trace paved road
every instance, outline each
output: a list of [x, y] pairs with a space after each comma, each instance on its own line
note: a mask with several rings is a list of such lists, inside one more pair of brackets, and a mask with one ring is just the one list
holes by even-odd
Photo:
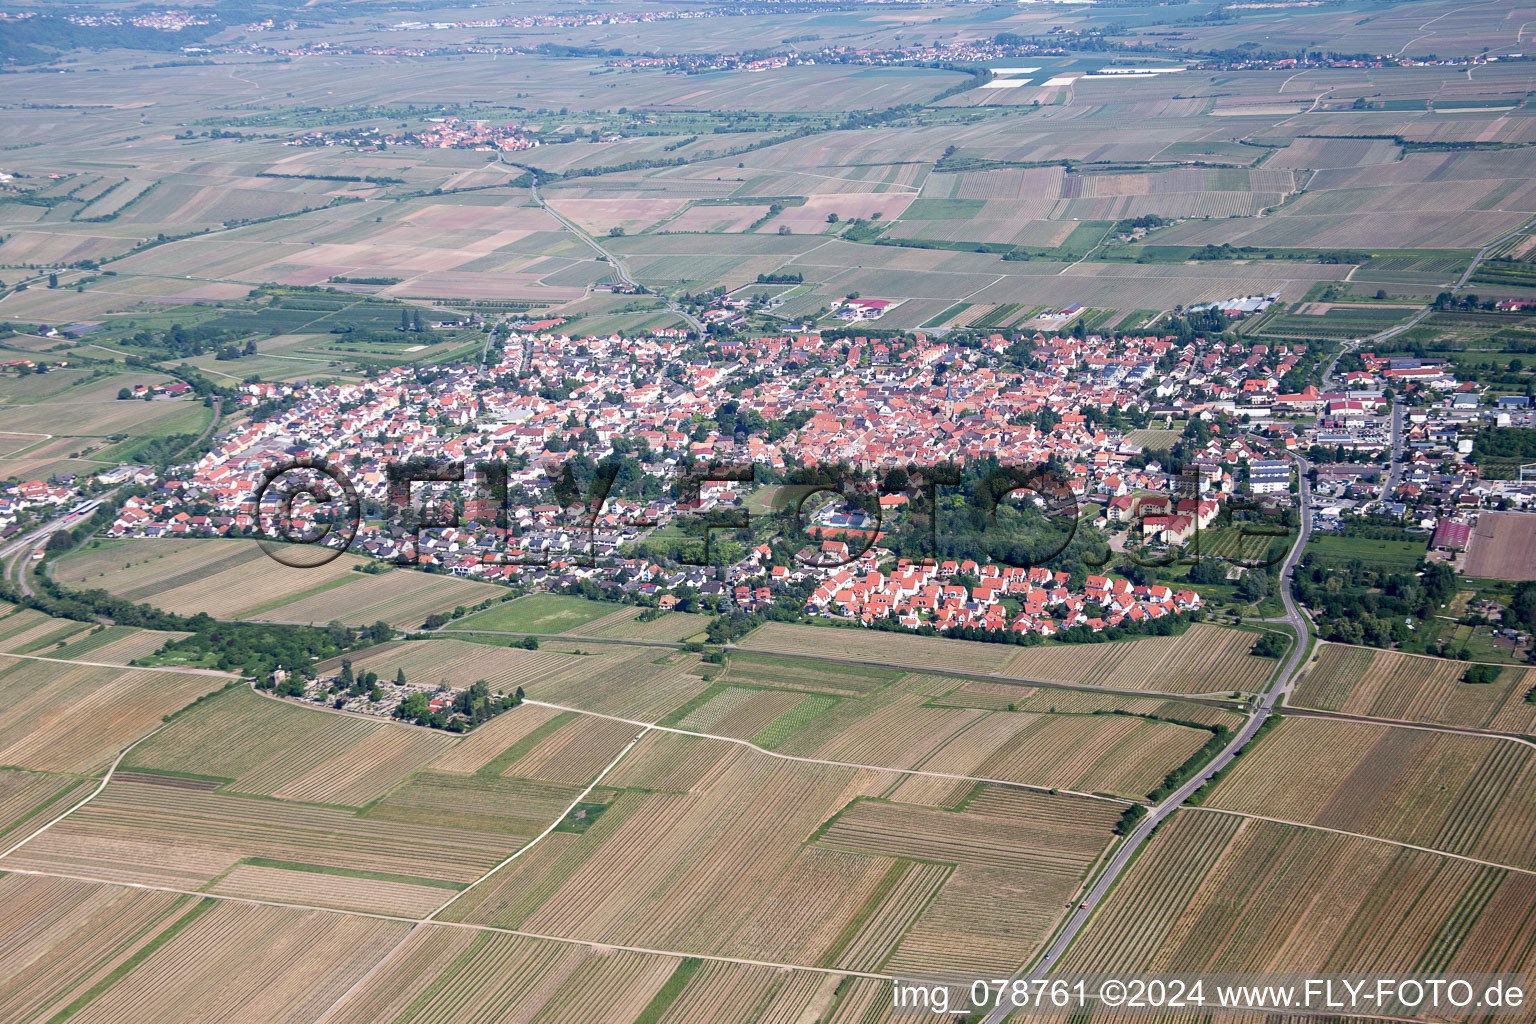
[[1389, 466], [1381, 496], [1383, 501], [1390, 501], [1400, 483], [1402, 472], [1402, 462], [1405, 444], [1405, 404], [1401, 398], [1395, 398], [1391, 416], [1391, 450]]
[[[10, 540], [0, 547], [0, 562], [5, 579], [14, 581], [23, 594], [29, 596], [33, 595], [26, 571], [32, 551], [43, 547], [52, 534], [60, 530], [72, 528], [93, 513], [87, 512], [82, 514], [67, 514]], [[110, 500], [111, 494], [101, 500]]]

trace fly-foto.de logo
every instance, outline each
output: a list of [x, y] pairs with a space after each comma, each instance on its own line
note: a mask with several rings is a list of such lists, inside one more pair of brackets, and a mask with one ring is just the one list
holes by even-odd
[[[1133, 496], [1103, 510], [1100, 496], [1085, 502], [1063, 473], [1049, 465], [990, 466], [980, 474], [946, 463], [860, 470], [843, 463], [801, 466], [770, 488], [754, 463], [698, 462], [676, 467], [662, 497], [642, 502], [614, 501], [621, 467], [614, 462], [512, 469], [506, 461], [403, 460], [366, 474], [360, 486], [344, 468], [321, 457], [307, 455], [269, 466], [246, 504], [267, 555], [293, 568], [323, 565], [356, 546], [366, 523], [371, 553], [405, 565], [422, 561], [424, 531], [451, 536], [449, 551], [489, 565], [549, 565], [552, 560], [592, 567], [616, 552], [615, 538], [642, 538], [658, 530], [677, 540], [675, 559], [682, 564], [713, 565], [720, 537], [815, 541], [788, 554], [806, 568], [834, 568], [856, 562], [896, 531], [903, 531], [907, 551], [927, 559], [962, 544], [971, 555], [1003, 566], [1033, 568], [1072, 555], [1090, 570], [1104, 567], [1115, 557], [1149, 568], [1192, 564], [1211, 557], [1247, 569], [1265, 568], [1283, 559], [1285, 546], [1245, 539], [1290, 537], [1284, 510], [1237, 494], [1215, 499], [1195, 466], [1170, 478], [1170, 492]], [[1202, 540], [1219, 529], [1225, 539], [1221, 555], [1203, 549]], [[1113, 546], [1087, 524], [1125, 533]], [[768, 491], [748, 507], [741, 494]]]

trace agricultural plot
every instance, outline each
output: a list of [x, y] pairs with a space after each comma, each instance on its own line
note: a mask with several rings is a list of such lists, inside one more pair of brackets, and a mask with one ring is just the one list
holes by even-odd
[[[681, 612], [656, 612], [636, 607], [628, 607], [584, 624], [576, 631], [585, 635], [632, 639], [679, 641], [702, 635], [709, 622], [708, 616]], [[645, 616], [650, 611], [650, 617]]]
[[[800, 844], [877, 778], [879, 773], [773, 760], [717, 741], [654, 734], [643, 740], [604, 782], [618, 794], [583, 833], [552, 833], [529, 854], [448, 908], [447, 917], [604, 942], [805, 963], [846, 955], [860, 962], [879, 962], [897, 947], [908, 924], [919, 920], [934, 937], [948, 928], [992, 927], [954, 920], [991, 871], [1008, 873], [1014, 884], [1073, 884], [1106, 841], [1117, 809], [1036, 794], [1022, 806], [1011, 795], [978, 798], [964, 815], [948, 813], [931, 829], [905, 818], [881, 822], [874, 837], [860, 824], [865, 807], [922, 815], [927, 809], [855, 802], [807, 849]], [[906, 860], [970, 863], [972, 844], [954, 834], [968, 826], [980, 835], [1007, 837], [1008, 851], [984, 855], [953, 893], [939, 871], [912, 871]], [[988, 956], [1014, 958], [1039, 939], [1032, 920], [1021, 939], [1018, 920], [1009, 920], [1012, 945]], [[733, 850], [752, 848], [752, 872], [742, 873]], [[948, 909], [935, 912], [927, 900], [940, 888], [949, 895]]]
[[0, 947], [7, 950], [6, 969], [0, 972], [0, 1016], [12, 1021], [48, 1021], [96, 989], [121, 976], [126, 961], [162, 945], [169, 933], [196, 918], [190, 914], [204, 904], [193, 897], [65, 879], [8, 874], [0, 878], [0, 895], [9, 910], [0, 926]]
[[1463, 571], [1469, 576], [1516, 580], [1536, 580], [1536, 515], [1484, 511], [1478, 515], [1476, 528], [1471, 539]]
[[615, 606], [574, 596], [541, 593], [532, 594], [499, 604], [454, 623], [453, 629], [541, 633], [583, 632], [579, 627], [612, 614]]
[[192, 901], [183, 914], [143, 949], [148, 953], [100, 992], [90, 992], [69, 1019], [87, 1022], [152, 1019], [173, 1024], [206, 1020], [207, 1000], [214, 998], [231, 1019], [264, 1020], [303, 1019], [362, 979], [369, 969], [408, 933], [409, 924], [351, 915], [289, 909], [223, 901]]
[[1025, 648], [1015, 649], [1001, 674], [1050, 682], [1076, 682], [1128, 690], [1152, 690], [1173, 693], [1219, 693], [1231, 691], [1256, 692], [1275, 668], [1275, 660], [1250, 655], [1255, 636], [1251, 633], [1203, 623], [1194, 623], [1182, 635], [1141, 639], [1105, 644]]
[[126, 773], [112, 781], [98, 797], [0, 862], [0, 870], [8, 867], [57, 872], [104, 880], [194, 889], [207, 885], [250, 858], [365, 876], [380, 875], [413, 884], [469, 883], [517, 847], [516, 837], [464, 828], [406, 824], [358, 817], [353, 810], [213, 792], [214, 782], [163, 775]]
[[0, 619], [0, 650], [12, 653], [30, 653], [42, 649], [50, 656], [57, 656], [55, 652], [63, 649], [60, 645], [91, 633], [93, 627], [74, 620], [56, 619], [37, 610], [6, 605], [11, 610]]
[[450, 611], [457, 605], [471, 605], [504, 592], [498, 587], [457, 578], [395, 569], [382, 574], [354, 572], [354, 567], [367, 564], [362, 556], [343, 555], [321, 566], [296, 569], [273, 560], [255, 542], [240, 540], [133, 540], [88, 550], [60, 564], [58, 579], [69, 585], [100, 588], [130, 600], [145, 601], [172, 613], [190, 615], [202, 611], [215, 617], [321, 624], [337, 619], [350, 624], [371, 624], [380, 619], [400, 628], [416, 628], [433, 611]]
[[415, 882], [398, 881], [384, 877], [360, 877], [318, 870], [304, 866], [295, 869], [258, 862], [241, 862], [205, 890], [212, 894], [259, 901], [266, 900], [367, 913], [411, 917], [424, 917], [452, 896], [454, 889]]
[[[523, 841], [537, 835], [549, 824], [560, 819], [591, 776], [574, 784], [564, 785], [504, 777], [486, 772], [472, 774], [433, 770], [417, 772], [409, 781], [366, 810], [365, 817], [379, 821], [469, 828], [488, 833], [502, 833]], [[592, 802], [600, 802], [596, 793]]]
[[1530, 747], [1511, 741], [1365, 724], [1292, 717], [1267, 736], [1224, 777], [1204, 805], [1369, 835], [1517, 867], [1536, 868], [1536, 852], [1529, 839], [1536, 827], [1536, 800]]
[[1212, 812], [1185, 810], [1163, 826], [1124, 875], [1062, 959], [1059, 970], [1116, 972], [1285, 971], [1304, 972], [1529, 971], [1536, 939], [1529, 910], [1536, 897], [1536, 878], [1369, 840]]
[[[1011, 733], [966, 774], [1042, 786], [1142, 798], [1162, 781], [1164, 776], [1192, 757], [1210, 738], [1210, 733], [1180, 725], [1116, 715], [1015, 715], [997, 712], [986, 722], [1001, 718], [1013, 726]], [[964, 750], [980, 744], [985, 749], [984, 739], [967, 734], [952, 740], [949, 746]], [[921, 766], [936, 771], [932, 759]], [[1010, 719], [1023, 719], [1017, 725]]]
[[240, 685], [190, 709], [124, 760], [124, 770], [159, 772], [201, 780], [229, 792], [317, 803], [360, 806], [385, 794], [411, 772], [446, 752], [455, 742], [450, 736], [383, 720], [328, 714], [258, 694]]
[[60, 775], [11, 769], [0, 769], [0, 848], [7, 847], [68, 807], [70, 794], [82, 792], [83, 780]]
[[886, 969], [893, 972], [971, 974], [1014, 970], [1047, 932], [1086, 871], [1107, 844], [1118, 809], [1115, 805], [985, 786], [960, 812], [873, 801], [856, 801], [828, 826], [816, 842], [831, 849], [955, 865], [953, 873], [886, 960]]
[[[334, 1024], [447, 1024], [461, 1020], [524, 1021], [549, 1024], [576, 1019], [613, 1024], [634, 1022], [654, 999], [676, 998], [684, 986], [668, 986], [674, 976], [685, 982], [698, 965], [678, 957], [608, 950], [533, 938], [437, 927], [420, 929], [408, 938], [366, 985], [344, 993], [329, 1019]], [[809, 1003], [809, 991], [795, 1011]]]
[[823, 693], [841, 696], [856, 696], [870, 693], [901, 678], [901, 670], [867, 665], [850, 665], [832, 664], [788, 657], [733, 651], [729, 656], [728, 680], [734, 684]]
[[[463, 688], [483, 679], [494, 692], [511, 693], [520, 685], [530, 689], [541, 683], [552, 683], [583, 668], [583, 659], [552, 651], [529, 651], [518, 648], [509, 649], [451, 639], [386, 643], [360, 652], [351, 657], [355, 671], [374, 671], [382, 679], [393, 680], [402, 672], [409, 684]], [[340, 658], [321, 666], [326, 671], [339, 671]]]
[[824, 654], [848, 659], [918, 668], [936, 668], [984, 672], [998, 672], [1008, 660], [1010, 647], [911, 635], [766, 622], [737, 643], [746, 650], [793, 655]]
[[0, 657], [0, 700], [7, 712], [0, 719], [0, 765], [48, 771], [90, 774], [103, 770], [123, 748], [154, 730], [165, 716], [231, 681], [223, 674], [139, 670], [16, 659]]
[[1536, 684], [1536, 669], [1502, 668], [1493, 683], [1471, 684], [1463, 681], [1468, 665], [1444, 659], [1326, 643], [1319, 645], [1315, 661], [1296, 688], [1291, 702], [1298, 706], [1410, 722], [1435, 723], [1523, 735], [1536, 732], [1536, 705], [1526, 702], [1525, 696]]
[[[658, 722], [699, 695], [709, 684], [703, 680], [700, 656], [681, 652], [660, 652], [656, 648], [615, 645], [592, 645], [586, 642], [560, 643], [546, 639], [537, 656], [564, 659], [549, 671], [525, 672], [520, 680], [514, 663], [505, 662], [498, 677], [486, 676], [494, 685], [523, 685], [529, 698], [644, 722]], [[478, 645], [494, 652], [519, 654], [486, 645]]]

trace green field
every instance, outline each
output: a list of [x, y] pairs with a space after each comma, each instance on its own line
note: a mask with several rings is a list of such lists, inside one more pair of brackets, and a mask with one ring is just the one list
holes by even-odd
[[573, 596], [550, 594], [531, 594], [496, 606], [453, 623], [451, 628], [534, 633], [560, 633], [569, 631], [616, 611], [620, 606]]
[[1427, 547], [1427, 539], [1382, 540], [1314, 533], [1308, 542], [1307, 553], [1315, 555], [1318, 561], [1327, 566], [1341, 566], [1357, 560], [1373, 567], [1395, 572], [1411, 571], [1423, 557]]

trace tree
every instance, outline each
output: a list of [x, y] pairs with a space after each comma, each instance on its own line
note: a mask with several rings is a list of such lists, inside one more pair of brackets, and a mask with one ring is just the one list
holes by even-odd
[[529, 650], [537, 650], [539, 647], [538, 637], [528, 636], [519, 641], [517, 646]]
[[414, 311], [413, 316], [413, 330], [418, 333], [424, 331], [424, 323], [419, 309]]
[[1269, 582], [1267, 574], [1261, 570], [1250, 569], [1244, 575], [1238, 587], [1238, 594], [1244, 601], [1252, 603], [1263, 600], [1269, 593]]
[[431, 714], [430, 701], [424, 693], [413, 693], [405, 698], [397, 707], [394, 713], [396, 718], [422, 720]]
[[404, 686], [406, 683], [406, 678], [402, 668], [398, 668], [396, 677], [395, 678], [395, 686]]
[[124, 387], [119, 389], [117, 396], [117, 400], [131, 400], [133, 396], [130, 388]]
[[1282, 656], [1287, 646], [1286, 638], [1282, 634], [1274, 632], [1266, 632], [1259, 637], [1250, 652], [1254, 656], [1273, 658], [1278, 658]]
[[50, 272], [48, 280], [48, 287], [51, 289], [56, 289], [59, 285], [58, 273]]
[[410, 314], [408, 308], [402, 306], [401, 311], [401, 316], [400, 331], [409, 330], [411, 326]]
[[46, 546], [48, 551], [61, 551], [68, 550], [73, 544], [73, 538], [70, 532], [63, 530], [59, 530], [54, 532], [50, 537]]
[[1477, 664], [1468, 668], [1463, 675], [1463, 681], [1472, 684], [1485, 684], [1494, 682], [1500, 674], [1499, 666], [1484, 664]]
[[423, 624], [423, 629], [433, 630], [437, 629], [444, 625], [448, 620], [446, 616], [440, 613], [433, 613], [427, 616]]
[[839, 222], [839, 216], [836, 212], [828, 213], [826, 220], [827, 224], [835, 224]]

